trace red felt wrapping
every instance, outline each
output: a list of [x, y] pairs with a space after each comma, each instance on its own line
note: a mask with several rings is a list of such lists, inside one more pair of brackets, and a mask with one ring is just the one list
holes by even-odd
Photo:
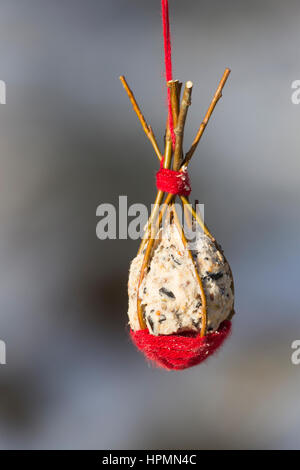
[[210, 333], [201, 338], [199, 333], [186, 333], [175, 335], [165, 335], [157, 336], [151, 335], [147, 329], [136, 331], [130, 330], [130, 335], [132, 340], [135, 345], [145, 356], [149, 360], [155, 363], [158, 367], [169, 370], [182, 370], [200, 364], [219, 349], [231, 332], [231, 321], [225, 320], [216, 332]]

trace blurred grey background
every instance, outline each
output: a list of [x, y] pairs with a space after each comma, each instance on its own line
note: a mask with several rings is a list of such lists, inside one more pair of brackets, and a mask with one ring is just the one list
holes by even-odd
[[128, 195], [128, 202], [153, 202], [157, 161], [117, 77], [125, 74], [147, 119], [161, 141], [167, 112], [163, 77], [160, 2], [133, 0], [0, 0], [0, 78], [7, 83], [7, 105], [0, 105], [1, 202], [1, 226], [0, 338], [7, 344], [7, 365], [0, 367], [0, 446], [4, 449], [117, 449], [158, 448], [165, 449], [300, 448], [299, 411], [300, 366], [291, 365], [291, 342], [300, 338], [299, 297], [299, 194], [300, 149], [299, 136], [300, 106], [291, 104], [291, 82], [299, 78], [299, 25], [300, 5], [298, 0], [212, 1], [170, 0], [171, 27], [173, 38], [174, 78], [194, 81], [193, 101], [185, 135], [186, 148], [192, 140], [226, 66], [233, 71], [191, 166], [193, 193], [205, 206], [206, 220], [231, 262], [236, 284], [236, 313], [232, 337], [219, 354], [200, 366], [178, 373], [158, 370], [148, 365], [130, 343], [127, 330], [127, 270], [139, 244], [131, 240], [100, 241], [96, 237], [96, 207], [103, 202], [117, 204], [119, 195]]

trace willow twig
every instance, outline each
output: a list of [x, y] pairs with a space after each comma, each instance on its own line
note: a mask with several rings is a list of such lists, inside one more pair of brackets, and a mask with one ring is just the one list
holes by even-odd
[[147, 123], [138, 105], [133, 93], [128, 84], [124, 76], [119, 76], [121, 82], [122, 82], [123, 86], [126, 91], [129, 98], [132, 104], [133, 108], [137, 115], [140, 121], [146, 135], [150, 141], [151, 142], [156, 154], [160, 161], [162, 158], [162, 156], [160, 151], [153, 131], [151, 127]]
[[170, 89], [171, 103], [172, 110], [173, 124], [175, 128], [177, 126], [177, 122], [179, 111], [180, 93], [182, 85], [178, 80], [172, 80], [168, 82], [167, 83], [167, 87]]
[[176, 136], [176, 140], [174, 154], [174, 160], [173, 168], [176, 172], [179, 170], [182, 158], [182, 145], [183, 141], [184, 129], [188, 108], [191, 103], [191, 96], [193, 84], [191, 81], [188, 81], [185, 86], [183, 97], [180, 108], [177, 124], [174, 130]]
[[222, 91], [230, 73], [231, 72], [229, 68], [226, 68], [213, 98], [205, 116], [200, 126], [196, 136], [189, 151], [187, 153], [184, 160], [185, 166], [190, 160], [195, 151], [204, 131], [206, 127], [214, 109], [219, 100], [222, 96]]
[[[173, 194], [168, 194], [164, 202], [163, 203], [163, 208], [159, 211], [158, 220], [158, 225], [160, 226], [163, 217], [165, 213], [166, 208], [168, 207], [175, 197]], [[148, 220], [145, 232], [137, 254], [141, 254], [146, 244], [151, 236], [149, 226], [149, 220]]]
[[200, 275], [199, 277], [198, 269], [197, 265], [189, 248], [187, 240], [185, 236], [183, 228], [181, 226], [176, 209], [172, 202], [172, 212], [174, 216], [174, 221], [176, 225], [182, 240], [184, 246], [193, 265], [198, 283], [200, 291], [201, 300], [202, 304], [201, 319], [202, 320], [201, 327], [200, 337], [205, 336], [206, 332], [207, 319], [206, 296], [204, 290], [203, 284]]
[[[149, 264], [153, 247], [154, 245], [155, 238], [159, 228], [159, 219], [157, 220], [159, 216], [160, 208], [165, 192], [158, 190], [153, 210], [150, 216], [148, 224], [147, 231], [149, 235], [148, 240], [148, 244], [144, 256], [138, 282], [137, 291], [137, 309], [138, 317], [141, 329], [146, 329], [146, 324], [144, 319], [143, 314], [141, 303], [141, 299], [139, 297], [139, 289], [141, 285], [144, 278], [145, 272]], [[169, 168], [171, 163], [172, 153], [172, 144], [171, 137], [168, 133], [166, 140], [165, 153], [164, 164], [164, 168]]]
[[[177, 120], [179, 111], [179, 104], [180, 92], [182, 84], [177, 80], [172, 80], [167, 83], [168, 88], [170, 88], [172, 111], [173, 123], [177, 124]], [[143, 250], [145, 245], [151, 236], [149, 232], [151, 229], [151, 225], [157, 215], [157, 211], [154, 212], [156, 205], [157, 201], [162, 200], [162, 196], [160, 191], [158, 191], [154, 205], [153, 210], [147, 223], [146, 229], [141, 243], [138, 252], [139, 255]], [[169, 169], [172, 155], [171, 138], [170, 131], [168, 122], [167, 120], [167, 124], [165, 140], [166, 147], [165, 152], [169, 161], [164, 161], [164, 167]], [[173, 198], [168, 195], [166, 199], [165, 204], [169, 204]], [[163, 214], [159, 210], [159, 225], [161, 221]]]
[[[176, 94], [176, 86], [173, 93], [174, 106], [172, 106], [173, 114], [173, 118], [175, 129], [176, 140], [174, 154], [173, 166], [173, 170], [178, 171], [182, 158], [183, 153], [182, 148], [183, 136], [185, 123], [188, 107], [191, 103], [192, 82], [187, 82], [184, 92], [183, 99], [179, 110], [180, 88], [178, 93], [178, 86]], [[190, 228], [192, 227], [192, 219], [189, 212], [186, 209], [185, 204], [181, 198], [183, 205], [185, 217]], [[172, 99], [172, 88], [171, 90], [171, 101]]]
[[209, 231], [204, 222], [197, 213], [192, 206], [188, 201], [185, 196], [183, 196], [181, 197], [184, 204], [186, 204], [186, 206], [189, 211], [193, 216], [205, 234], [214, 242], [215, 242], [215, 240], [211, 233]]

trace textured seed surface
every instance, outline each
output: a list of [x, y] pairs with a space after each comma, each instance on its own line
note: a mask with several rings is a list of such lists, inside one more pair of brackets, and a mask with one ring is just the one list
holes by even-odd
[[[156, 242], [149, 269], [139, 289], [139, 296], [141, 300], [145, 320], [151, 334], [172, 334], [185, 331], [200, 331], [202, 323], [202, 305], [199, 286], [197, 281], [192, 263], [183, 245], [176, 227], [171, 225], [162, 234], [161, 239]], [[223, 254], [207, 236], [202, 234], [197, 242], [192, 254], [197, 266], [199, 274], [202, 280], [207, 302], [207, 331], [211, 332], [216, 330], [221, 322], [227, 318], [233, 309], [232, 279], [228, 263], [224, 259]], [[136, 307], [138, 278], [143, 259], [143, 254], [139, 254], [131, 263], [128, 283], [129, 299], [129, 307], [128, 311], [130, 327], [134, 330], [140, 329]]]

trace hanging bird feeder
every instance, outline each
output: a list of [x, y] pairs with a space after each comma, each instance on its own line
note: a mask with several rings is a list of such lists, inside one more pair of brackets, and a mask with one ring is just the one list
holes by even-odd
[[[195, 205], [190, 204], [191, 185], [188, 171], [188, 167], [215, 107], [222, 95], [222, 90], [231, 71], [227, 68], [224, 73], [189, 151], [184, 155], [183, 148], [184, 127], [191, 100], [193, 82], [186, 81], [181, 98], [182, 83], [172, 79], [172, 69], [168, 1], [162, 0], [162, 11], [168, 103], [168, 114], [164, 153], [161, 153], [152, 129], [147, 123], [124, 76], [119, 77], [146, 134], [151, 143], [160, 162], [160, 166], [156, 176], [157, 195], [144, 234], [138, 253], [131, 263], [128, 283], [129, 305], [128, 311], [131, 337], [137, 348], [143, 352], [146, 358], [162, 368], [178, 370], [187, 368], [201, 363], [216, 351], [223, 343], [231, 332], [231, 319], [234, 313], [234, 289], [232, 272], [221, 248], [205, 224]], [[187, 235], [188, 230], [198, 233], [196, 240], [192, 244]], [[184, 223], [180, 220], [177, 201], [181, 204]]]

